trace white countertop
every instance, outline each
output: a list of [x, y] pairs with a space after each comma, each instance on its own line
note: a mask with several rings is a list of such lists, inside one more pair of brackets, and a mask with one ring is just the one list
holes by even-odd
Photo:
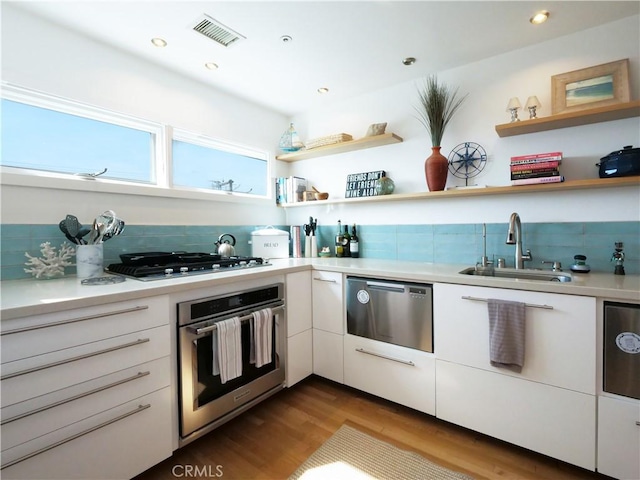
[[53, 280], [40, 280], [30, 279], [0, 282], [0, 306], [3, 320], [146, 297], [187, 291], [193, 289], [210, 287], [257, 278], [264, 278], [309, 269], [329, 270], [348, 274], [414, 281], [440, 283], [451, 283], [596, 297], [614, 300], [640, 302], [640, 275], [621, 276], [608, 273], [572, 274], [572, 282], [565, 283], [535, 280], [526, 280], [462, 275], [457, 273], [470, 265], [436, 264], [360, 258], [329, 258], [297, 259], [271, 259], [271, 265], [247, 270], [238, 270], [145, 282], [127, 278], [125, 282], [110, 285], [92, 286], [81, 285], [75, 275]]

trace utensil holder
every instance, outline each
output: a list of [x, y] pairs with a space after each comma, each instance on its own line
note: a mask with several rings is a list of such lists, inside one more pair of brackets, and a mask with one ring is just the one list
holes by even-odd
[[103, 272], [103, 264], [104, 260], [103, 243], [98, 244], [86, 245], [78, 245], [76, 249], [76, 263], [77, 277], [80, 279], [98, 277], [102, 276]]

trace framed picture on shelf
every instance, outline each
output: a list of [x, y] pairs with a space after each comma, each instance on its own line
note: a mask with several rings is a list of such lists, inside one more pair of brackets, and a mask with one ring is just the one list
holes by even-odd
[[559, 114], [621, 103], [630, 102], [629, 73], [629, 59], [625, 59], [557, 75], [551, 76], [552, 90], [552, 114]]

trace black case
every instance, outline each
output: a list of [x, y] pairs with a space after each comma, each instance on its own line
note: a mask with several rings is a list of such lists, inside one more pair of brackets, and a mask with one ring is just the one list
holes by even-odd
[[599, 167], [599, 178], [619, 177], [640, 175], [640, 148], [633, 148], [630, 145], [625, 147], [621, 150], [615, 151], [600, 159], [600, 163], [595, 165]]

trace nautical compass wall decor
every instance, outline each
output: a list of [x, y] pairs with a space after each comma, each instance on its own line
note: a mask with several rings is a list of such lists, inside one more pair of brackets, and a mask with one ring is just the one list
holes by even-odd
[[487, 155], [485, 149], [477, 143], [473, 142], [466, 142], [460, 144], [453, 148], [448, 157], [448, 167], [450, 172], [456, 177], [465, 179], [465, 186], [469, 186], [468, 179], [477, 176], [483, 170], [486, 165]]

